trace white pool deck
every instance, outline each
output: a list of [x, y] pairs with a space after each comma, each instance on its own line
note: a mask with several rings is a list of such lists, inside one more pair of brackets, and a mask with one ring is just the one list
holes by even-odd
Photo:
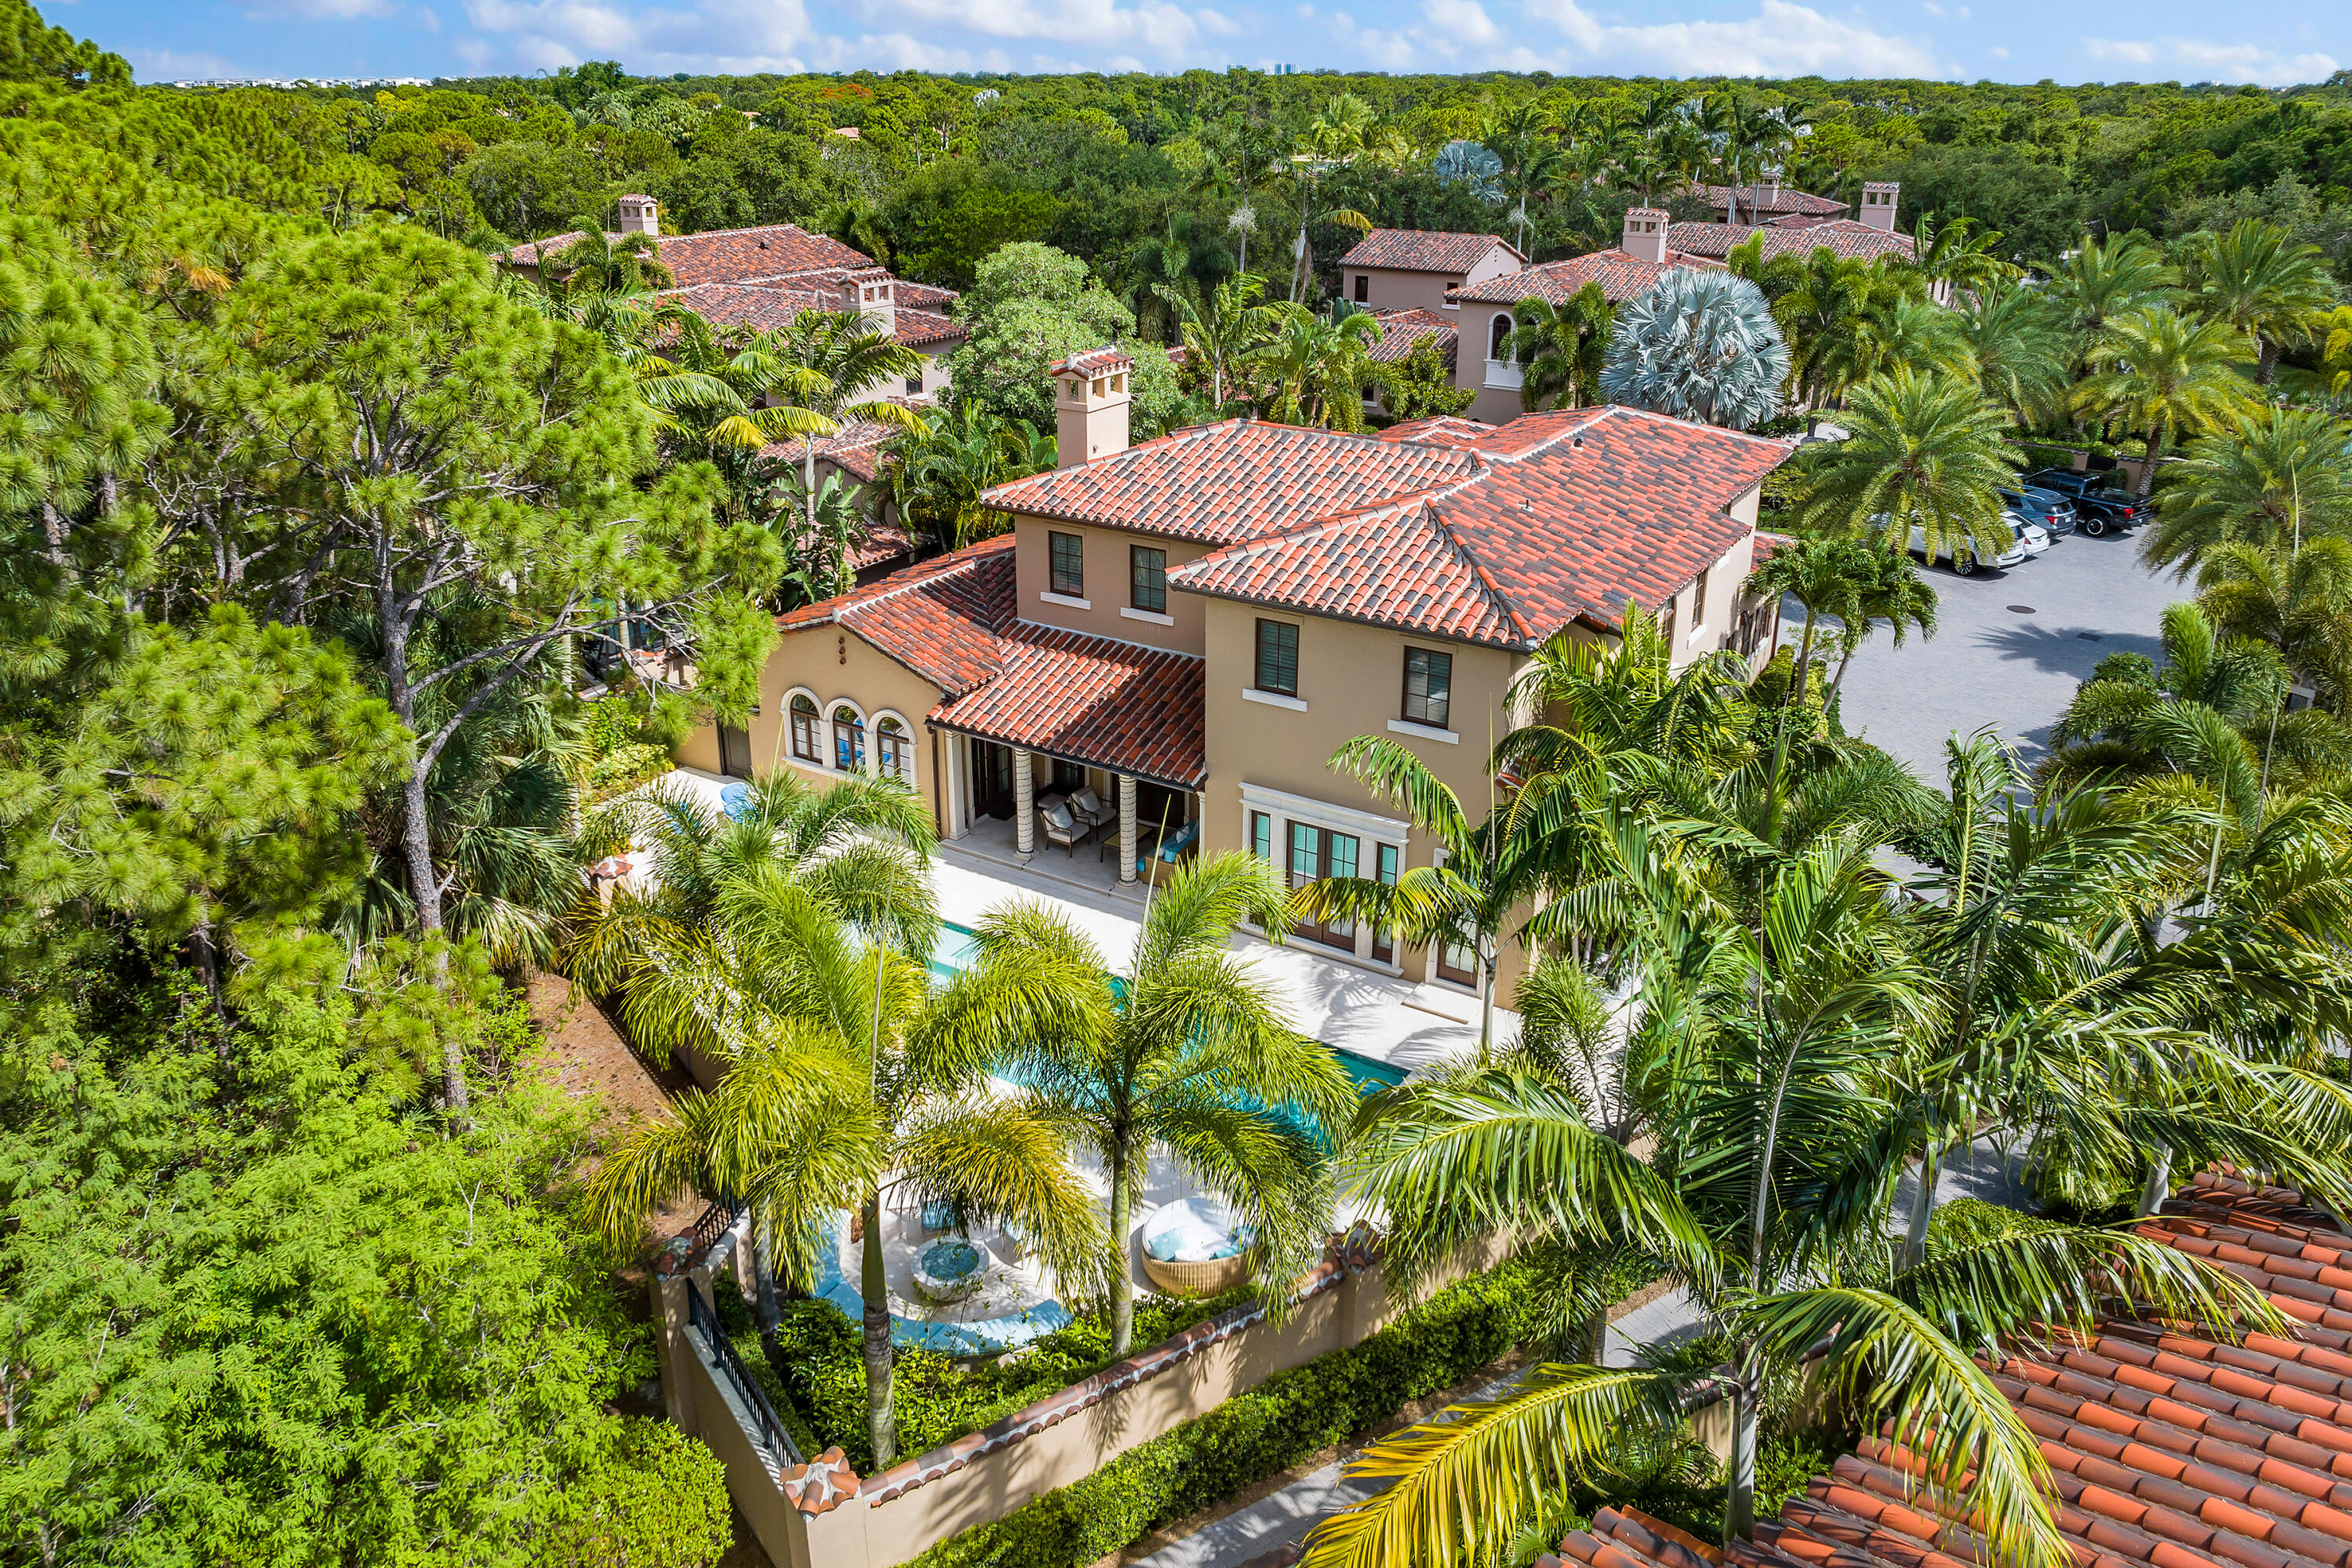
[[[1479, 1037], [1476, 997], [1449, 988], [1418, 985], [1294, 944], [1275, 944], [1238, 932], [1231, 946], [1277, 989], [1299, 1031], [1327, 1045], [1408, 1071], [1475, 1053]], [[933, 881], [942, 920], [966, 929], [1010, 901], [1044, 902], [1097, 946], [1107, 967], [1115, 973], [1129, 967], [1146, 909], [1147, 887], [1117, 883], [1115, 860], [1097, 858], [1091, 843], [1070, 854], [1047, 847], [1023, 864], [1011, 842], [1010, 825], [988, 824], [967, 839], [942, 844], [933, 858]], [[928, 1301], [912, 1282], [915, 1252], [931, 1237], [922, 1228], [919, 1202], [885, 1202], [885, 1269], [894, 1314], [912, 1320], [965, 1323], [1013, 1316], [1055, 1296], [1052, 1279], [992, 1228], [975, 1226], [970, 1237], [985, 1253], [985, 1284], [964, 1301], [944, 1305]], [[1157, 1208], [1198, 1192], [1188, 1175], [1162, 1154], [1149, 1163], [1134, 1220], [1138, 1230]], [[677, 769], [662, 781], [718, 808], [727, 779], [698, 770]], [[854, 1287], [860, 1275], [860, 1250], [843, 1231], [839, 1258], [842, 1276]], [[1509, 1039], [1518, 1027], [1517, 1014], [1496, 1009], [1497, 1039]], [[1107, 1199], [1108, 1185], [1094, 1158], [1082, 1154], [1079, 1163]], [[1129, 1256], [1138, 1288], [1150, 1289], [1130, 1234]]]

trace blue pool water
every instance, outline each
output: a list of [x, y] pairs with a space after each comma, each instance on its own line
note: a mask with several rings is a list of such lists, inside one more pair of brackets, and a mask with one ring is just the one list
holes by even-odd
[[[930, 963], [931, 971], [941, 979], [950, 979], [971, 966], [977, 957], [977, 939], [971, 930], [944, 921], [940, 925]], [[1408, 1076], [1403, 1068], [1342, 1048], [1325, 1045], [1356, 1083], [1360, 1093], [1368, 1094], [1402, 1084]]]

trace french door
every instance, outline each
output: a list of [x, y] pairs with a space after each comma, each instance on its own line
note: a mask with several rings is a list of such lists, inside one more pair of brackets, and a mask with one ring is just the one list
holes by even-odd
[[[1289, 884], [1294, 889], [1325, 878], [1358, 876], [1360, 840], [1355, 837], [1295, 821], [1288, 824], [1289, 847]], [[1295, 935], [1353, 953], [1356, 944], [1355, 922], [1347, 921], [1320, 924], [1302, 921], [1294, 930]]]

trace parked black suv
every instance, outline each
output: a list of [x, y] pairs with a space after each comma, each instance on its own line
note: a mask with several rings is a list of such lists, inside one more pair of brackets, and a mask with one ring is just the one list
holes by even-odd
[[2042, 526], [2053, 538], [2073, 532], [2078, 522], [2072, 498], [2029, 484], [2023, 491], [2007, 490], [1998, 492], [2004, 505], [2025, 520]]
[[2092, 537], [2100, 537], [2112, 529], [2119, 531], [2144, 520], [2143, 508], [2122, 489], [2107, 485], [2105, 474], [2046, 468], [2028, 475], [2024, 483], [2065, 494], [2073, 502], [2082, 531]]

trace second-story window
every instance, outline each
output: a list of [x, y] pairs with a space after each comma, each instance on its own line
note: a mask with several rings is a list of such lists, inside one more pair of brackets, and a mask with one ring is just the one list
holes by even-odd
[[1166, 553], [1164, 550], [1131, 545], [1131, 605], [1134, 608], [1157, 614], [1166, 614]]
[[1354, 302], [1368, 303], [1369, 274], [1358, 273], [1354, 280]]
[[1052, 593], [1067, 596], [1084, 597], [1083, 537], [1076, 534], [1055, 531], [1049, 533], [1049, 542]]
[[1298, 626], [1291, 623], [1264, 619], [1256, 621], [1256, 648], [1255, 685], [1260, 691], [1296, 697], [1297, 686]]
[[1407, 721], [1441, 729], [1449, 728], [1451, 668], [1452, 656], [1445, 652], [1409, 647], [1405, 650], [1402, 718]]

